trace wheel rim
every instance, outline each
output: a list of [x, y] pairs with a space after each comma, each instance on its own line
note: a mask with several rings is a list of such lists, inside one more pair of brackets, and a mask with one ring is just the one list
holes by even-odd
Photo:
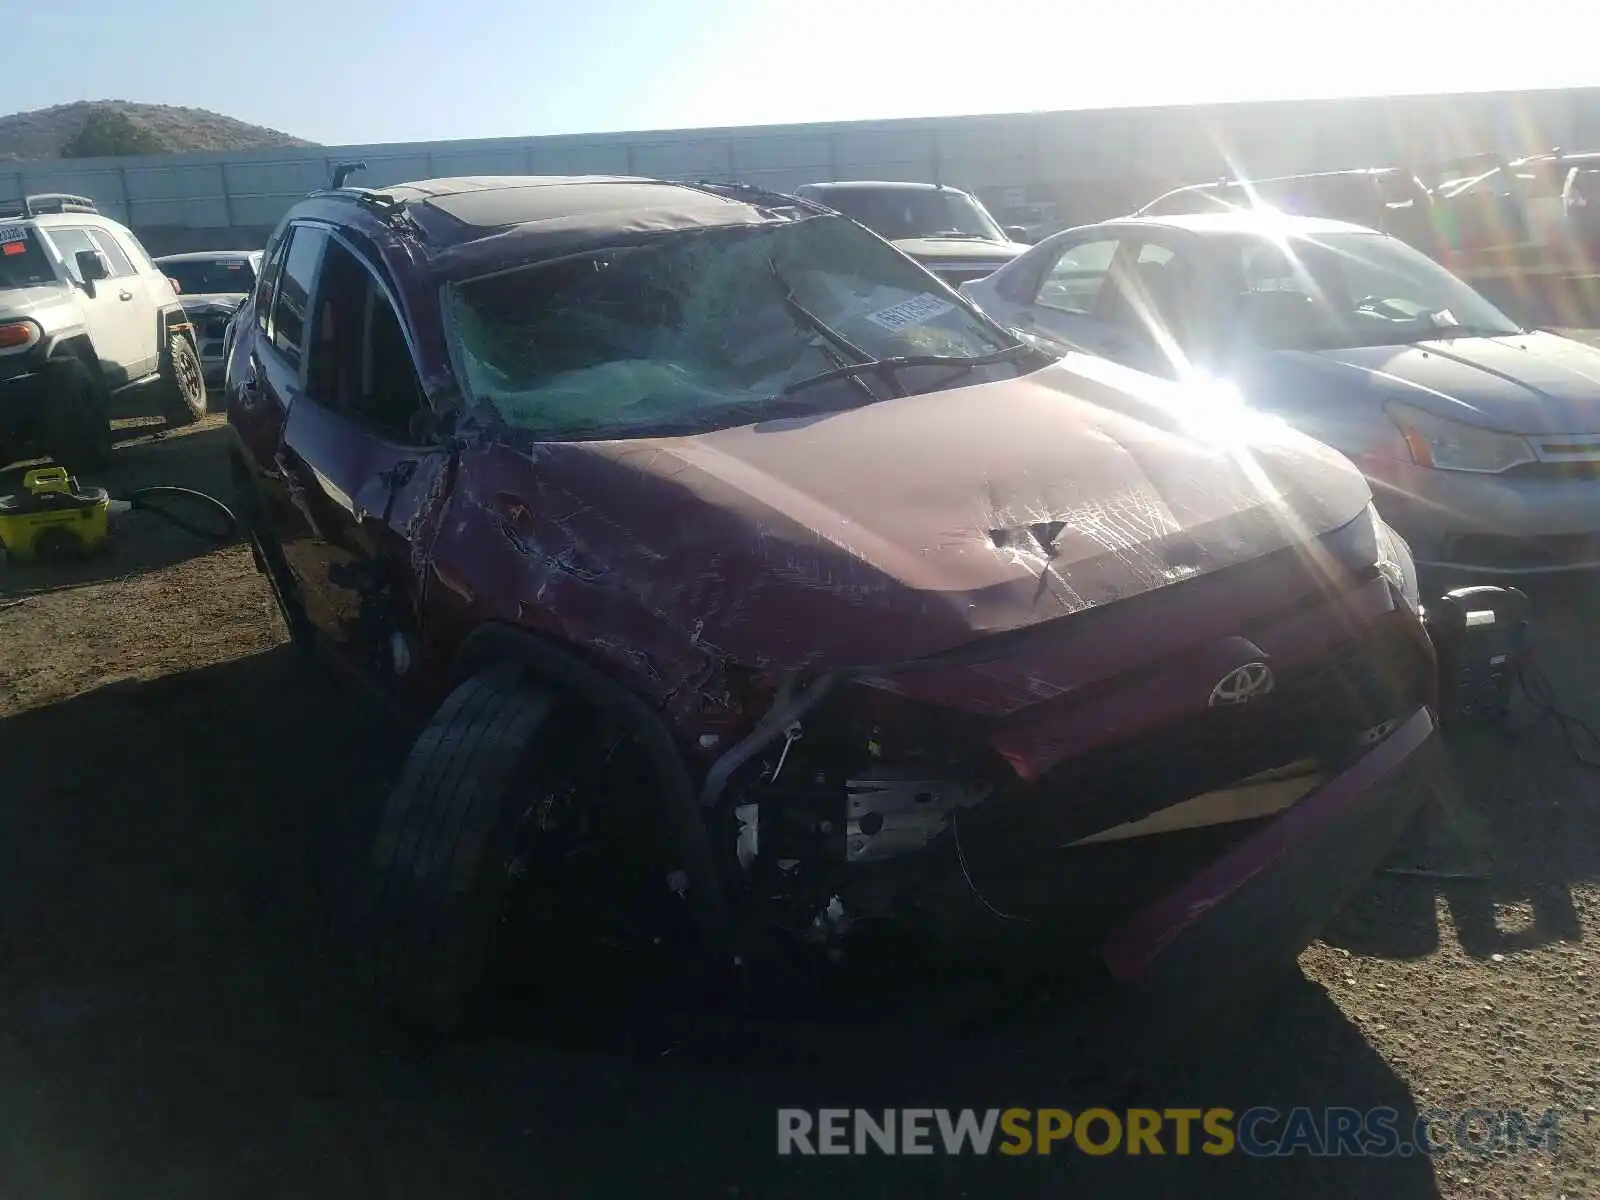
[[204, 399], [204, 384], [200, 368], [192, 348], [185, 343], [177, 357], [176, 368], [181, 389], [186, 399], [193, 406]]

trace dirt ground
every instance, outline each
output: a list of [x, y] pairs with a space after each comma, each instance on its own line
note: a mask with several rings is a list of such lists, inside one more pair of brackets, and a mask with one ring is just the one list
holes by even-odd
[[[241, 545], [215, 550], [141, 517], [104, 558], [70, 572], [11, 569], [0, 574], [0, 1197], [86, 1198], [552, 1195], [816, 1196], [1019, 1195], [1592, 1197], [1600, 1194], [1600, 791], [1549, 721], [1512, 736], [1488, 734], [1456, 744], [1455, 827], [1481, 836], [1496, 882], [1447, 884], [1394, 876], [1377, 880], [1303, 957], [1301, 976], [1241, 1012], [1238, 1024], [1139, 1082], [1142, 1105], [1393, 1107], [1408, 1124], [1426, 1108], [1561, 1110], [1558, 1154], [1258, 1160], [1245, 1158], [779, 1159], [774, 1155], [775, 1107], [1082, 1107], [1111, 1098], [1080, 1077], [1063, 1028], [1039, 1004], [952, 1026], [935, 1012], [886, 1027], [810, 1026], [691, 1040], [665, 1056], [632, 1056], [549, 1030], [419, 1056], [388, 1041], [347, 986], [338, 916], [401, 745], [348, 697], [288, 655], [267, 593]], [[1541, 653], [1563, 705], [1599, 721], [1598, 583], [1535, 587]], [[169, 438], [129, 437], [107, 482], [115, 492], [158, 480], [226, 492], [216, 418]], [[1460, 866], [1469, 856], [1445, 839], [1430, 866]]]

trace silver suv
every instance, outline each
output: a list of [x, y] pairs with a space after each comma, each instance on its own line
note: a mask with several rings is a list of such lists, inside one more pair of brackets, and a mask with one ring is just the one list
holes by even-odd
[[112, 399], [137, 394], [144, 400], [138, 411], [164, 416], [170, 425], [186, 425], [206, 413], [206, 391], [190, 324], [171, 285], [130, 230], [98, 213], [91, 199], [50, 193], [0, 203], [0, 467], [30, 454], [44, 453], [74, 467], [102, 467], [111, 452]]

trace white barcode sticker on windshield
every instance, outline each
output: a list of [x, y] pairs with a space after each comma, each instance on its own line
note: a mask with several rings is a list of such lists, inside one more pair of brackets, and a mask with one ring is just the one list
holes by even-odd
[[905, 301], [873, 313], [866, 314], [866, 319], [883, 328], [893, 331], [897, 331], [920, 324], [951, 311], [954, 307], [949, 302], [927, 293], [923, 293]]
[[19, 223], [5, 223], [0, 225], [0, 244], [4, 244], [26, 240], [28, 231], [27, 226]]

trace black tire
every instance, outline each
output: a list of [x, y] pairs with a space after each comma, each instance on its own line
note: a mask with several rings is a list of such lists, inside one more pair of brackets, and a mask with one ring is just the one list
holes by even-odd
[[48, 401], [48, 450], [53, 459], [73, 472], [102, 470], [110, 464], [113, 446], [109, 398], [102, 383], [79, 361], [59, 364]]
[[368, 984], [377, 990], [379, 1001], [413, 1032], [441, 1037], [457, 1029], [471, 1012], [488, 971], [512, 867], [530, 764], [536, 772], [537, 751], [554, 705], [553, 694], [528, 682], [515, 664], [506, 664], [467, 680], [450, 695], [415, 742], [380, 820], [361, 897], [360, 911], [367, 954]]
[[169, 426], [178, 427], [189, 425], [205, 416], [208, 410], [204, 372], [192, 340], [184, 332], [169, 334], [164, 362], [161, 385], [162, 393], [161, 414]]
[[235, 494], [234, 512], [242, 531], [250, 544], [256, 567], [264, 575], [284, 623], [294, 651], [308, 662], [315, 658], [315, 638], [312, 626], [299, 599], [297, 584], [277, 538], [271, 529], [260, 497], [246, 467], [235, 458], [232, 463]]

